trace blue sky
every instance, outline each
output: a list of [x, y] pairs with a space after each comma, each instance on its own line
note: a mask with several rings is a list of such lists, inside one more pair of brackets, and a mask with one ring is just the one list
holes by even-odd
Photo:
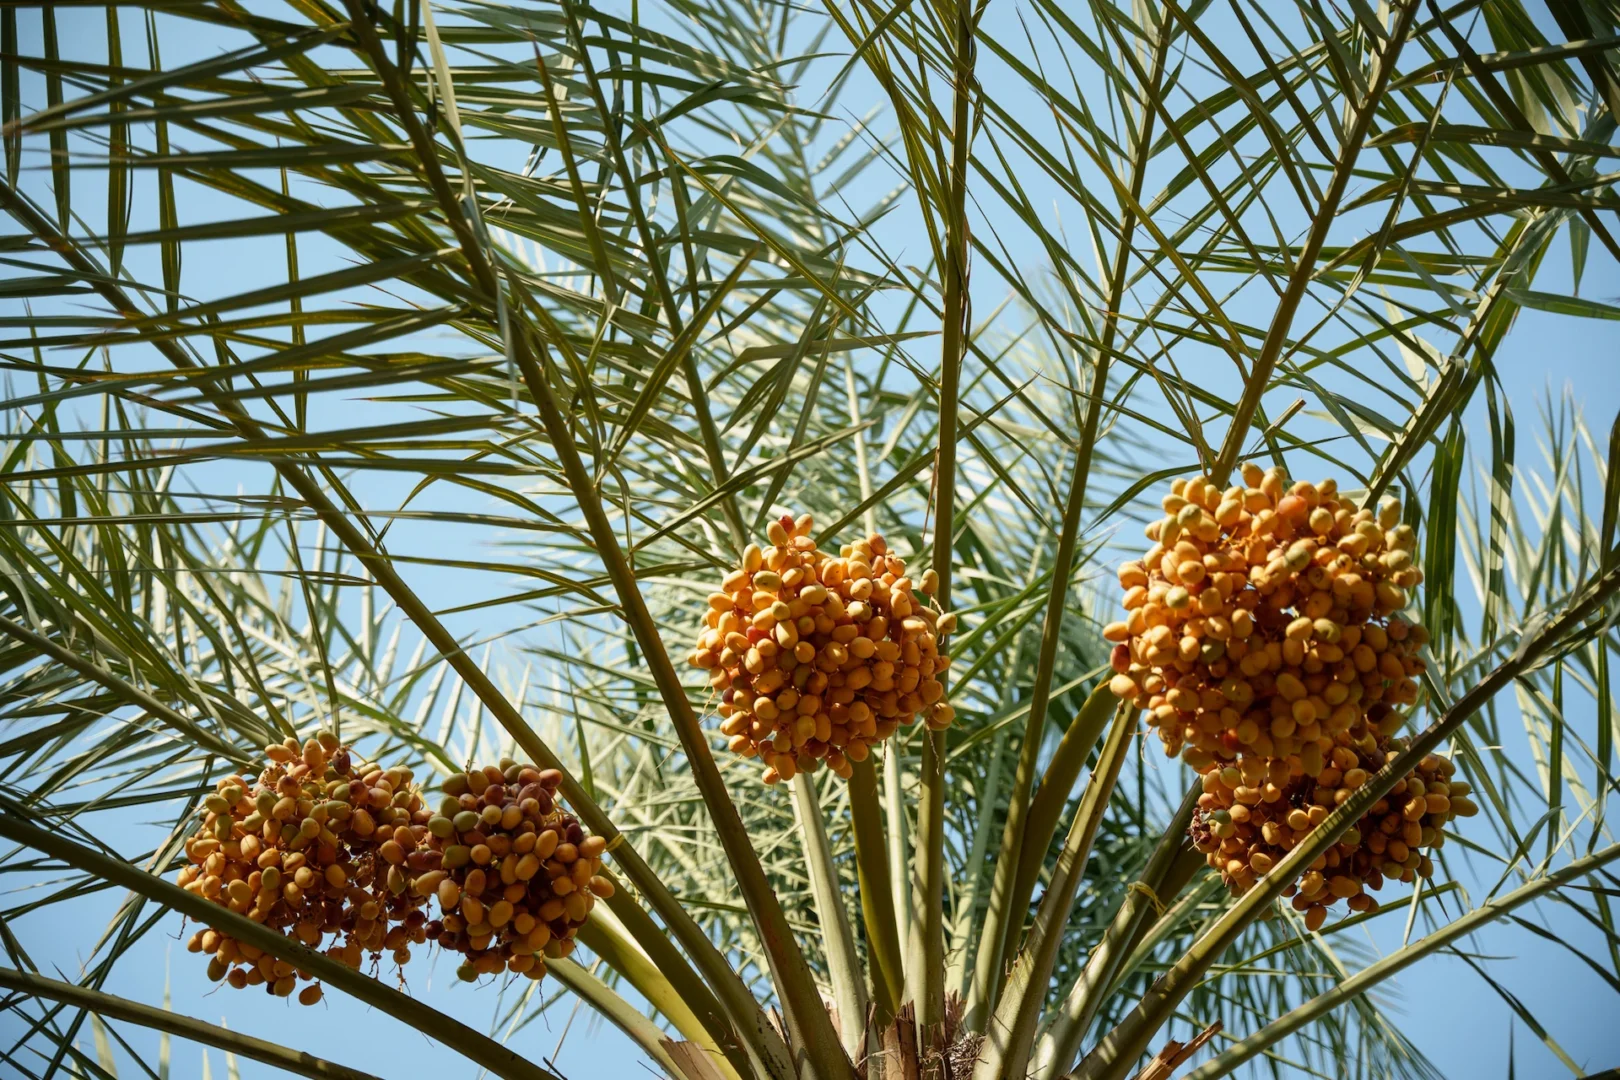
[[[254, 994], [216, 990], [204, 980], [198, 962], [184, 953], [176, 919], [146, 939], [113, 977], [109, 991], [157, 1003], [168, 989], [176, 1009], [266, 1038], [284, 1037], [287, 1042], [390, 1077], [464, 1076], [454, 1060], [430, 1038], [337, 997], [310, 1011]], [[1509, 1038], [1517, 1045], [1517, 1077], [1569, 1075], [1531, 1031], [1516, 1022], [1504, 1001], [1459, 959], [1429, 961], [1393, 980], [1379, 991], [1392, 1014], [1403, 1018], [1409, 1035], [1454, 1079], [1506, 1075]], [[1525, 312], [1496, 361], [1520, 426], [1520, 464], [1534, 466], [1538, 402], [1569, 390], [1599, 437], [1620, 409], [1615, 324]], [[1489, 970], [1547, 1021], [1550, 1033], [1576, 1061], [1593, 1071], [1620, 1065], [1620, 1035], [1613, 1023], [1615, 997], [1599, 978], [1568, 953], [1521, 929], [1496, 928], [1472, 941], [1475, 951], [1498, 958]], [[513, 1039], [528, 1054], [552, 1058], [561, 1074], [574, 1079], [648, 1075], [632, 1046], [565, 995]], [[18, 929], [40, 965], [74, 973], [117, 900], [100, 895], [42, 918], [25, 919]], [[238, 289], [278, 275], [279, 241], [261, 253], [241, 244], [200, 246], [187, 251], [186, 283], [232, 280]], [[490, 1025], [492, 992], [455, 985], [450, 964], [420, 958], [410, 969], [410, 991], [479, 1028]], [[1611, 301], [1620, 298], [1620, 272], [1594, 245], [1582, 294]], [[165, 60], [172, 65], [210, 48], [206, 36], [165, 23]], [[454, 600], [464, 583], [448, 571], [424, 571], [411, 579], [432, 604]], [[1589, 928], [1544, 906], [1547, 926], [1595, 956], [1602, 950]], [[1537, 287], [1556, 292], [1568, 274], [1569, 256], [1561, 245], [1550, 258]], [[98, 11], [63, 13], [64, 28], [93, 41], [103, 15]], [[173, 1076], [203, 1076], [201, 1050], [176, 1043]], [[1368, 947], [1382, 952], [1399, 944], [1400, 926], [1380, 920], [1365, 937]], [[396, 504], [402, 481], [378, 482], [362, 492], [372, 507]], [[986, 311], [1001, 298], [994, 284], [981, 286], [980, 305]], [[44, 104], [37, 87], [24, 82], [25, 109]], [[199, 220], [210, 216], [206, 197], [184, 207]], [[225, 1077], [224, 1061], [217, 1052], [210, 1055], [210, 1075]], [[33, 15], [21, 19], [25, 44], [38, 32]], [[1483, 409], [1476, 406], [1468, 418], [1472, 432], [1483, 428]], [[244, 1062], [242, 1076], [266, 1076], [266, 1071]], [[412, 539], [423, 544], [446, 541], [423, 531]], [[1591, 711], [1574, 719], [1581, 730], [1591, 730]], [[0, 1014], [0, 1032], [10, 1031], [15, 1017]]]

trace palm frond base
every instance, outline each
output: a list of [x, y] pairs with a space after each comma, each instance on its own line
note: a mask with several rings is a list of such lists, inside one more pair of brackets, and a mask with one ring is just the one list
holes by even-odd
[[947, 997], [944, 1021], [931, 1041], [917, 1028], [914, 1005], [904, 1005], [889, 1025], [880, 1029], [869, 1022], [866, 1043], [866, 1052], [857, 1065], [856, 1074], [864, 1080], [966, 1080], [971, 1076], [984, 1036], [965, 1030], [962, 1023], [966, 1003], [953, 993]]

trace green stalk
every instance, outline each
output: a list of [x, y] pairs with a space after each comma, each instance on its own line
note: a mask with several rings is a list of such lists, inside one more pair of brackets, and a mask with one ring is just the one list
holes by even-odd
[[607, 908], [607, 917], [622, 926], [659, 977], [671, 985], [679, 1005], [696, 1015], [707, 1038], [687, 1030], [673, 1014], [665, 1013], [688, 1040], [703, 1046], [716, 1045], [726, 1054], [731, 1072], [744, 1077], [753, 1070], [745, 1047], [738, 1043], [715, 994], [688, 962], [663, 928], [656, 923], [626, 887], [608, 870], [603, 873], [617, 886], [615, 893], [599, 906]]
[[546, 1070], [485, 1035], [391, 987], [274, 930], [126, 862], [29, 823], [21, 808], [7, 800], [0, 815], [0, 837], [46, 854], [100, 879], [138, 894], [282, 960], [428, 1036], [506, 1080], [559, 1080]]
[[[1199, 882], [1199, 886], [1186, 892], [1171, 908], [1152, 923], [1144, 923], [1136, 928], [1136, 937], [1131, 942], [1131, 949], [1115, 971], [1115, 975], [1103, 997], [1103, 1002], [1118, 990], [1147, 960], [1160, 943], [1170, 936], [1192, 910], [1220, 889], [1220, 878], [1211, 877]], [[1200, 866], [1209, 865], [1195, 848], [1187, 847], [1171, 869], [1171, 874], [1179, 873], [1185, 879], [1190, 879]]]
[[986, 875], [982, 872], [991, 835], [994, 829], [994, 818], [1005, 766], [1007, 732], [1004, 728], [993, 737], [989, 770], [979, 791], [975, 792], [979, 808], [966, 864], [967, 881], [961, 887], [955, 907], [955, 918], [948, 947], [951, 957], [946, 977], [948, 990], [959, 995], [965, 992], [970, 966], [976, 954], [978, 931], [977, 920], [978, 900]]
[[864, 979], [827, 834], [813, 773], [800, 773], [791, 783], [796, 814], [799, 821], [807, 870], [827, 961], [833, 1001], [838, 1013], [841, 1041], [851, 1060], [857, 1060], [864, 1042], [867, 1007]]
[[125, 1021], [268, 1064], [289, 1073], [324, 1080], [380, 1080], [373, 1075], [270, 1042], [167, 1011], [71, 983], [51, 979], [9, 968], [0, 967], [0, 987], [35, 997], [50, 999], [109, 1018]]
[[[657, 965], [640, 949], [624, 927], [605, 904], [599, 904], [590, 921], [579, 929], [578, 939], [622, 977], [685, 1038], [702, 1048], [712, 1059], [714, 1067], [730, 1080], [737, 1080], [740, 1075], [715, 1042], [681, 992]], [[619, 1024], [616, 1016], [604, 1011], [609, 1020]], [[593, 1007], [599, 1005], [596, 1000], [588, 998]]]
[[906, 971], [906, 996], [915, 1005], [920, 1042], [929, 1046], [933, 1033], [944, 1021], [943, 882], [945, 733], [930, 731], [925, 733], [921, 768], [917, 836], [913, 870], [917, 910], [912, 917]]
[[[995, 870], [983, 938], [969, 992], [965, 1025], [979, 1031], [998, 1003], [1003, 983], [1004, 966], [1015, 950], [1035, 879], [1029, 878], [1029, 892], [1020, 887], [1030, 801], [1049, 706], [1064, 613], [1094, 450], [1096, 445], [1120, 310], [1127, 283], [1132, 240], [1139, 219], [1133, 208], [1139, 205], [1152, 147], [1153, 113], [1143, 118], [1143, 129], [1134, 148], [1130, 204], [1125, 213], [1110, 272], [1102, 338], [1096, 353], [1081, 434], [1056, 551], [1024, 735]], [[1162, 26], [1155, 45], [1150, 85], [1155, 89], [1162, 80], [1171, 38], [1168, 26]]]
[[[1141, 924], [1136, 931], [1125, 959], [1118, 965], [1104, 999], [1118, 991], [1126, 979], [1133, 975], [1151, 955], [1154, 948], [1168, 937], [1195, 908], [1221, 887], [1217, 876], [1206, 876], [1196, 888], [1189, 890], [1155, 921]], [[1204, 856], [1189, 845], [1181, 851], [1167, 878], [1166, 894], [1174, 883], [1169, 878], [1180, 876], [1183, 887], [1199, 867], [1207, 866]]]
[[[785, 1078], [791, 1075], [785, 1044], [754, 998], [710, 938], [634, 850], [613, 823], [476, 662], [397, 572], [391, 559], [374, 548], [369, 537], [303, 468], [286, 460], [274, 466], [279, 476], [371, 573], [372, 577], [535, 763], [563, 773], [562, 794], [592, 832], [607, 839], [615, 861], [663, 919], [720, 998], [733, 1032], [716, 1034], [717, 1041], [734, 1034], [766, 1075]], [[85, 274], [103, 298], [125, 318], [140, 319], [140, 309], [69, 239], [56, 231], [42, 215], [13, 189], [0, 182], [0, 205], [72, 267]], [[232, 400], [219, 396], [210, 382], [200, 379], [197, 388], [246, 439], [264, 439], [265, 429]], [[157, 340], [151, 344], [177, 368], [194, 373], [205, 369], [171, 340]]]
[[1521, 639], [1518, 650], [1472, 687], [1441, 716], [1373, 776], [1215, 922], [1176, 964], [1158, 979], [1139, 1002], [1104, 1039], [1089, 1052], [1072, 1075], [1077, 1080], [1122, 1080], [1184, 997], [1257, 916], [1279, 898], [1306, 868], [1435, 749], [1498, 693], [1601, 610], [1620, 585], [1620, 564], [1604, 571], [1581, 590], [1564, 614], [1541, 624], [1532, 636]]
[[1432, 934], [1376, 962], [1272, 1022], [1254, 1034], [1229, 1046], [1226, 1050], [1187, 1075], [1186, 1080], [1212, 1080], [1225, 1075], [1299, 1029], [1361, 995], [1380, 982], [1468, 934], [1551, 891], [1579, 880], [1620, 856], [1620, 844], [1615, 844], [1575, 861], [1560, 870], [1529, 883], [1500, 898], [1490, 901]]
[[[1066, 730], [1044, 774], [1029, 809], [1014, 887], [1014, 904], [1028, 905], [1052, 840], [1057, 830], [1063, 810], [1080, 772], [1102, 733], [1104, 725], [1116, 711], [1119, 701], [1103, 681], [1094, 689]], [[1003, 942], [1003, 957], [1016, 955], [1020, 925], [1010, 921], [1008, 938]]]
[[[1142, 888], [1128, 888], [1118, 910], [1096, 947], [1091, 950], [1084, 968], [1039, 1043], [1034, 1060], [1034, 1075], [1044, 1080], [1077, 1058], [1081, 1043], [1103, 1001], [1109, 996], [1123, 957], [1130, 953], [1140, 930], [1146, 926], [1146, 916], [1156, 906]], [[1174, 870], [1186, 848], [1185, 833], [1195, 811], [1201, 785], [1192, 785], [1177, 812], [1158, 841], [1139, 881], [1162, 904], [1170, 904], [1185, 883], [1184, 879], [1171, 888]]]
[[[689, 1077], [670, 1055], [664, 1044], [667, 1038], [662, 1030], [586, 969], [568, 958], [547, 960], [548, 972], [615, 1026], [672, 1077], [688, 1080], [705, 1080], [701, 1077]], [[725, 1064], [725, 1059], [716, 1055], [708, 1060], [716, 1066]]]
[[[1329, 184], [1285, 288], [1233, 416], [1210, 478], [1218, 486], [1224, 485], [1243, 450], [1243, 442], [1288, 339], [1294, 316], [1313, 278], [1314, 267], [1327, 240], [1377, 108], [1391, 80], [1402, 49], [1418, 9], [1418, 0], [1395, 4], [1395, 20], [1378, 58], [1364, 99], [1354, 107]], [[1168, 7], [1183, 21], [1190, 17], [1172, 3]]]
[[908, 854], [910, 850], [910, 820], [905, 799], [904, 757], [900, 738], [890, 739], [884, 751], [883, 795], [887, 829], [888, 878], [891, 891], [890, 903], [896, 914], [897, 946], [899, 953], [895, 969], [899, 974], [900, 989], [897, 993], [897, 1006], [905, 1001], [904, 951], [911, 939], [913, 917], [911, 864]]
[[1129, 755], [1139, 713], [1131, 705], [1121, 702], [1116, 706], [1113, 725], [1078, 807], [1065, 844], [1031, 928], [1026, 946], [1017, 957], [999, 1004], [987, 1030], [973, 1074], [973, 1080], [1026, 1080], [1042, 1011], [1056, 958], [1097, 830], [1105, 814], [1124, 761]]
[[889, 866], [884, 842], [882, 809], [878, 801], [875, 761], [870, 757], [861, 762], [854, 763], [849, 792], [863, 923], [865, 927], [872, 999], [875, 1005], [874, 1024], [881, 1030], [891, 1022], [898, 1008], [904, 988], [900, 945]]
[[[970, 332], [969, 257], [970, 242], [966, 208], [968, 160], [973, 134], [971, 102], [976, 52], [972, 6], [965, 0], [953, 4], [956, 26], [953, 78], [952, 156], [947, 206], [942, 207], [946, 236], [939, 415], [939, 447], [934, 479], [935, 525], [932, 565], [938, 576], [937, 600], [942, 609], [949, 610], [953, 546], [959, 380]], [[944, 808], [946, 732], [929, 730], [924, 736], [914, 868], [917, 909], [910, 931], [906, 975], [907, 995], [915, 1006], [920, 1046], [932, 1045], [939, 1036], [945, 1017], [943, 910], [944, 880]]]
[[[1059, 537], [1026, 723], [996, 862], [980, 946], [969, 991], [964, 1024], [971, 1030], [980, 1030], [990, 1010], [997, 1005], [1003, 981], [1005, 951], [1022, 930], [1028, 897], [1021, 908], [1014, 898], [1030, 806], [1030, 796], [1045, 725], [1072, 563], [1074, 555], [1095, 427], [1088, 423], [1080, 451]], [[1106, 355], [1099, 358], [1094, 390], [1105, 376]], [[1100, 403], [1100, 390], [1091, 400]]]

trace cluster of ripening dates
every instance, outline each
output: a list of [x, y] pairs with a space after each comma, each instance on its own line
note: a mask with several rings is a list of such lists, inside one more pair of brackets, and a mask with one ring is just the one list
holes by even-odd
[[929, 605], [937, 579], [930, 569], [915, 583], [879, 534], [843, 547], [835, 558], [817, 548], [811, 515], [785, 516], [768, 524], [769, 547], [748, 546], [739, 565], [710, 596], [703, 629], [688, 662], [709, 672], [710, 686], [720, 693], [721, 732], [735, 753], [764, 762], [763, 781], [771, 785], [817, 769], [822, 762], [844, 780], [875, 746], [921, 716], [932, 731], [947, 728], [955, 717], [938, 677], [950, 663], [939, 642], [955, 628], [956, 618]]
[[[1103, 630], [1112, 643], [1112, 692], [1144, 707], [1166, 750], [1202, 775], [1203, 792], [1190, 831], [1194, 842], [1234, 891], [1245, 891], [1397, 752], [1402, 707], [1418, 702], [1425, 629], [1400, 615], [1423, 575], [1414, 562], [1415, 536], [1395, 499], [1385, 498], [1375, 512], [1341, 498], [1335, 481], [1291, 483], [1282, 469], [1245, 465], [1241, 484], [1222, 488], [1203, 478], [1175, 481], [1162, 503], [1166, 515], [1145, 529], [1153, 545], [1141, 560], [1124, 563], [1119, 572], [1128, 617]], [[1314, 931], [1337, 900], [1364, 911], [1387, 876], [1408, 882], [1433, 870], [1422, 849], [1440, 846], [1447, 821], [1475, 812], [1466, 783], [1451, 780], [1451, 762], [1431, 756], [1306, 873], [1288, 892]]]
[[[388, 952], [397, 966], [409, 962], [411, 946], [431, 941], [464, 957], [457, 974], [468, 981], [504, 970], [538, 980], [545, 974], [544, 957], [566, 956], [597, 898], [611, 896], [615, 887], [600, 871], [606, 841], [585, 834], [579, 822], [557, 803], [560, 773], [510, 761], [448, 777], [438, 810], [427, 807], [409, 769], [363, 765], [329, 732], [300, 744], [295, 738], [266, 748], [267, 765], [254, 783], [236, 774], [220, 780], [200, 808], [201, 826], [185, 845], [188, 862], [177, 874], [178, 885], [356, 969]], [[189, 951], [210, 954], [208, 976], [237, 988], [263, 985], [269, 993], [313, 1006], [323, 994], [308, 972], [211, 927], [191, 935]], [[439, 904], [438, 918], [431, 917], [430, 900]]]
[[427, 926], [427, 938], [466, 957], [457, 974], [466, 981], [505, 970], [537, 979], [545, 973], [544, 958], [565, 956], [572, 951], [574, 935], [586, 922], [597, 899], [613, 896], [616, 887], [600, 870], [608, 842], [601, 836], [587, 836], [577, 818], [562, 809], [556, 795], [562, 773], [511, 762], [452, 775], [445, 781], [439, 813], [428, 818], [416, 852], [426, 870], [413, 883], [419, 895], [437, 897], [443, 915]]

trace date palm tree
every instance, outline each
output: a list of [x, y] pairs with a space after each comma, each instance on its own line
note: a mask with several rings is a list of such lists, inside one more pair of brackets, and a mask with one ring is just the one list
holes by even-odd
[[[151, 937], [205, 921], [315, 972], [333, 992], [406, 1022], [485, 1073], [524, 1080], [556, 1074], [525, 1024], [560, 996], [581, 1001], [674, 1079], [1165, 1077], [1193, 1056], [1198, 1080], [1231, 1074], [1430, 1077], [1436, 1070], [1368, 990], [1499, 920], [1573, 910], [1607, 946], [1583, 960], [1618, 987], [1612, 832], [1620, 445], [1565, 398], [1540, 407], [1537, 461], [1524, 451], [1498, 360], [1520, 314], [1615, 320], [1620, 308], [1580, 293], [1588, 262], [1614, 281], [1618, 11], [1595, 2], [1053, 0], [588, 3], [132, 0], [103, 8], [44, 2], [0, 6], [6, 373], [0, 529], [0, 817], [7, 1068], [26, 1076], [114, 1076], [121, 1044], [150, 1075], [168, 1075], [170, 1035], [306, 1076], [364, 1076], [285, 1037], [267, 1042], [108, 990]], [[1194, 776], [1139, 741], [1139, 715], [1107, 691], [1113, 577], [1173, 476], [1227, 477], [1250, 458], [1334, 477], [1367, 506], [1394, 492], [1420, 536], [1428, 693], [1407, 719], [1411, 745], [1244, 896], [1229, 896], [1187, 840]], [[326, 959], [172, 884], [201, 797], [225, 774], [259, 768], [267, 744], [321, 732], [429, 778], [508, 755], [562, 770], [565, 802], [608, 847], [617, 890], [539, 986], [483, 985], [487, 1026], [447, 1014], [436, 996]], [[718, 740], [709, 685], [684, 663], [710, 590], [774, 518], [808, 511], [825, 545], [882, 532], [955, 612], [948, 731], [904, 730], [843, 782], [820, 772], [769, 788]], [[1432, 881], [1310, 933], [1282, 891], [1426, 753], [1444, 753], [1479, 792], [1482, 816], [1457, 829]], [[1346, 929], [1405, 921], [1394, 950], [1373, 959]], [[35, 955], [65, 933], [83, 966], [53, 973]], [[1531, 1007], [1503, 990], [1526, 1023], [1566, 1058]]]

